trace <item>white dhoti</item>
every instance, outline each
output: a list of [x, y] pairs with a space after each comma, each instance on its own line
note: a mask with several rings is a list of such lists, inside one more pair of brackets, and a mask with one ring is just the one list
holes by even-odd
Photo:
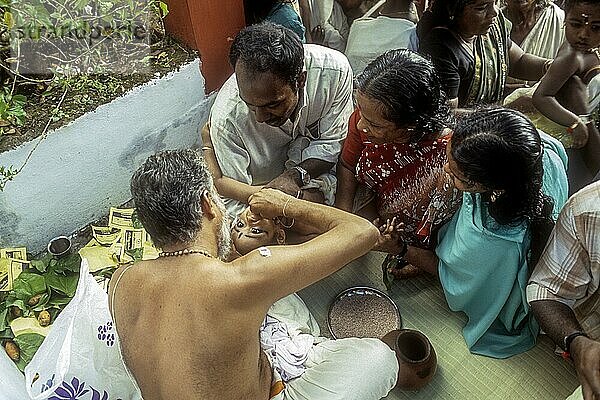
[[304, 371], [300, 376], [282, 384], [279, 382], [272, 387], [279, 388], [271, 399], [277, 400], [361, 400], [380, 399], [386, 396], [396, 383], [398, 368], [398, 363], [394, 352], [379, 339], [365, 338], [353, 338], [332, 340], [319, 336], [319, 328], [306, 306], [298, 296], [294, 294], [277, 301], [271, 308], [268, 315], [286, 324], [291, 337], [309, 333], [315, 336], [314, 345], [309, 349], [303, 365]]
[[583, 400], [583, 398], [582, 387], [580, 386], [565, 400]]

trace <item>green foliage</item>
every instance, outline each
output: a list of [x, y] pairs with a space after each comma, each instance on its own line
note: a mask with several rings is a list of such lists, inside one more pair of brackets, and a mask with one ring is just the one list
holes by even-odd
[[13, 285], [13, 292], [15, 297], [20, 300], [26, 302], [32, 297], [38, 294], [46, 292], [46, 282], [43, 276], [33, 273], [23, 272], [14, 280]]
[[[22, 94], [23, 81], [29, 80], [21, 71], [35, 71], [34, 81], [41, 76], [48, 84], [45, 95], [68, 87], [76, 93], [74, 102], [83, 108], [94, 103], [95, 93], [78, 92], [69, 86], [72, 80], [92, 80], [99, 75], [122, 74], [134, 74], [147, 68], [151, 58], [149, 45], [165, 36], [162, 20], [169, 12], [167, 4], [159, 0], [24, 0], [0, 0], [0, 88], [0, 135], [0, 141], [3, 135], [18, 133], [18, 128], [27, 122], [24, 107], [28, 99]], [[7, 166], [0, 166], [0, 192], [19, 171]], [[96, 89], [100, 92], [122, 93], [124, 89], [109, 79], [108, 82], [99, 82]], [[50, 122], [55, 123], [70, 116], [60, 108], [59, 104], [48, 116]]]
[[23, 372], [26, 366], [31, 360], [38, 349], [41, 345], [44, 339], [44, 336], [34, 333], [26, 333], [18, 336], [13, 339], [18, 346], [20, 350], [20, 358], [16, 364], [19, 369]]
[[7, 182], [11, 180], [16, 176], [17, 172], [12, 166], [7, 167], [5, 166], [0, 165], [0, 190], [1, 192], [4, 188]]
[[[73, 253], [61, 258], [55, 258], [51, 255], [47, 254], [37, 259], [31, 261], [31, 267], [19, 275], [13, 282], [13, 289], [7, 293], [0, 293], [0, 340], [13, 338], [21, 351], [21, 358], [16, 364], [22, 370], [28, 363], [43, 340], [42, 336], [31, 334], [23, 334], [15, 337], [9, 325], [11, 321], [19, 316], [28, 317], [37, 317], [41, 311], [49, 311], [52, 322], [73, 297], [77, 288], [81, 258], [78, 253]], [[18, 316], [14, 311], [19, 310]]]
[[12, 130], [14, 131], [14, 127], [24, 125], [26, 114], [23, 108], [27, 100], [26, 96], [17, 94], [11, 94], [9, 88], [4, 88], [0, 93], [0, 136], [9, 131]]
[[61, 275], [54, 272], [48, 272], [45, 277], [47, 285], [54, 291], [60, 294], [62, 294], [68, 297], [73, 297], [77, 288], [78, 279], [78, 275], [73, 274], [67, 275]]
[[[44, 69], [46, 73], [67, 77], [82, 73], [97, 74], [107, 72], [117, 72], [130, 73], [144, 67], [151, 38], [164, 34], [162, 20], [168, 13], [168, 6], [160, 0], [58, 0], [49, 2], [40, 0], [17, 1], [13, 0], [2, 0], [10, 5], [0, 6], [0, 31], [9, 32], [4, 39], [14, 49], [21, 45], [29, 53], [39, 53], [37, 61], [31, 61], [34, 67]], [[27, 66], [27, 58], [22, 58], [21, 63]]]

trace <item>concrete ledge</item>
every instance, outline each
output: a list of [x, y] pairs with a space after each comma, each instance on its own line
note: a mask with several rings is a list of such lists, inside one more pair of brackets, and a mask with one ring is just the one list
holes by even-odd
[[[122, 204], [130, 198], [129, 177], [147, 156], [165, 149], [189, 147], [199, 143], [198, 129], [207, 119], [214, 97], [206, 97], [198, 59], [188, 64], [162, 78], [156, 79], [136, 88], [110, 103], [101, 106], [93, 112], [87, 113], [71, 123], [52, 132], [41, 142], [24, 169], [0, 193], [0, 246], [23, 245], [33, 252], [44, 249], [49, 239], [60, 234], [69, 234], [108, 213], [108, 206]], [[0, 165], [19, 167], [36, 143], [36, 139], [13, 150], [0, 154]]]

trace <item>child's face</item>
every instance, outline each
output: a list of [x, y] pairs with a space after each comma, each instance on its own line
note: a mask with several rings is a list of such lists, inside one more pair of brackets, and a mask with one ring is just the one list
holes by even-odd
[[600, 6], [577, 1], [570, 9], [566, 17], [565, 35], [567, 40], [573, 49], [580, 51], [587, 51], [593, 48], [600, 46]]
[[243, 255], [259, 247], [283, 243], [285, 236], [283, 229], [272, 220], [255, 215], [248, 207], [237, 217], [232, 226], [231, 233], [233, 243], [237, 252]]

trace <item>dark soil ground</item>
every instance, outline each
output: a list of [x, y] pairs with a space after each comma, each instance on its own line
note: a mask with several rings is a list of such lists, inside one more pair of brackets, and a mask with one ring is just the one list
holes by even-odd
[[[152, 45], [150, 65], [144, 73], [140, 73], [125, 75], [79, 75], [70, 79], [67, 93], [58, 113], [55, 113], [54, 120], [49, 126], [49, 130], [53, 130], [70, 122], [87, 112], [93, 111], [99, 106], [107, 103], [117, 98], [135, 87], [147, 82], [156, 77], [165, 75], [197, 57], [197, 52], [186, 47], [167, 35], [162, 41]], [[0, 136], [0, 153], [14, 148], [43, 134], [46, 125], [64, 92], [64, 88], [58, 87], [49, 88], [45, 83], [19, 83], [17, 93], [27, 95], [27, 102], [25, 107], [26, 117], [25, 125], [17, 127], [15, 134]]]

